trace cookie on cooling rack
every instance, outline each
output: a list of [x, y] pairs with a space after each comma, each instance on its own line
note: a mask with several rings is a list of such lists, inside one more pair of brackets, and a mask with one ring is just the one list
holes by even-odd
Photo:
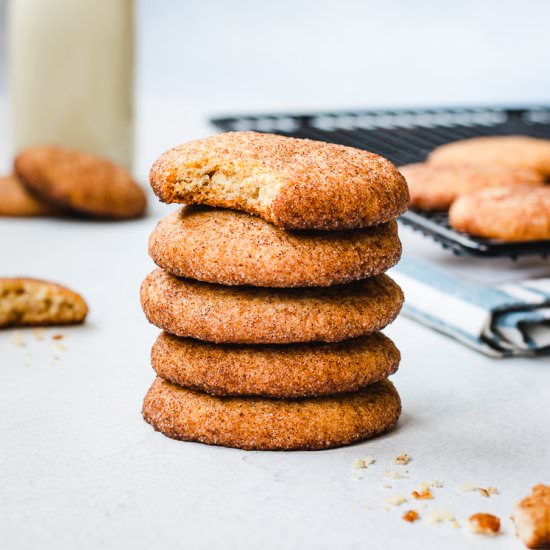
[[540, 173], [529, 169], [498, 166], [443, 165], [428, 163], [418, 163], [399, 167], [400, 171], [406, 178], [411, 198], [411, 207], [425, 210], [447, 210], [460, 195], [486, 188], [524, 186], [538, 187], [544, 185], [544, 179]]
[[462, 140], [446, 144], [434, 149], [428, 158], [429, 163], [447, 165], [451, 164], [468, 165], [499, 166], [532, 170], [546, 177], [550, 176], [550, 140], [518, 135], [500, 136], [479, 137]]
[[449, 222], [454, 229], [480, 237], [498, 239], [506, 241], [521, 241], [550, 239], [550, 186], [532, 188], [509, 188], [487, 189], [461, 196], [453, 204], [449, 212]]

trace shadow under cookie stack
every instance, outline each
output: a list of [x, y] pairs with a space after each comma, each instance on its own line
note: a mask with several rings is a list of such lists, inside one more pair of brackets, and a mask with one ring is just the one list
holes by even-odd
[[141, 304], [149, 321], [163, 330], [152, 348], [152, 364], [157, 376], [143, 401], [143, 417], [157, 430], [172, 438], [256, 450], [326, 449], [363, 440], [393, 428], [401, 411], [400, 397], [387, 377], [398, 369], [400, 354], [389, 338], [378, 332], [397, 317], [403, 302], [402, 291], [384, 272], [397, 263], [402, 253], [395, 220], [409, 205], [406, 181], [389, 161], [369, 152], [338, 145], [250, 132], [233, 132], [185, 144], [163, 153], [151, 170], [151, 186], [163, 202], [187, 204], [159, 222], [149, 239], [149, 253], [159, 268], [146, 277], [141, 288]]

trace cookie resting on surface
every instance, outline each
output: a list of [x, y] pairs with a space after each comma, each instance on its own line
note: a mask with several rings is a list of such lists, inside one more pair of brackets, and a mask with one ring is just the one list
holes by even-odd
[[168, 150], [157, 159], [150, 172], [150, 182], [154, 191], [161, 200], [168, 203], [200, 204], [246, 211], [285, 229], [307, 229], [330, 230], [359, 228], [383, 223], [396, 218], [408, 208], [409, 196], [405, 180], [392, 163], [383, 157], [363, 150], [330, 143], [252, 132], [231, 132], [184, 144]]

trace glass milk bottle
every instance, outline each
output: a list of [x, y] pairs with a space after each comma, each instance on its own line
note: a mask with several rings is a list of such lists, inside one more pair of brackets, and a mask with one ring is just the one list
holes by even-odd
[[8, 6], [8, 70], [12, 131], [12, 147], [15, 153], [26, 146], [56, 144], [105, 156], [126, 167], [131, 168], [133, 148], [133, 29], [134, 25], [133, 0], [11, 0]]

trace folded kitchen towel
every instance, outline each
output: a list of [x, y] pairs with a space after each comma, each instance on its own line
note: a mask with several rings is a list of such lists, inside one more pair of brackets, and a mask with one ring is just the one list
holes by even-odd
[[405, 294], [404, 315], [444, 333], [483, 353], [495, 357], [519, 355], [531, 355], [550, 350], [550, 278], [526, 280], [493, 287], [464, 280], [431, 263], [407, 257], [390, 273], [402, 287]]

